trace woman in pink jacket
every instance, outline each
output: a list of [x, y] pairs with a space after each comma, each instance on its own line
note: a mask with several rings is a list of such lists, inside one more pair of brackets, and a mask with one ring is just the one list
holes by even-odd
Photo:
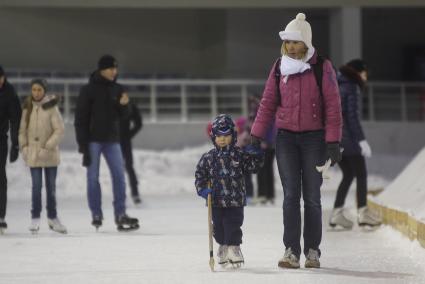
[[285, 252], [283, 258], [278, 262], [279, 267], [292, 268], [300, 268], [301, 242], [301, 220], [300, 199], [302, 194], [304, 202], [304, 244], [303, 251], [306, 258], [305, 268], [320, 268], [319, 258], [321, 253], [319, 247], [322, 235], [322, 215], [320, 189], [322, 182], [322, 175], [316, 170], [316, 166], [323, 165], [328, 158], [334, 164], [341, 159], [339, 144], [342, 132], [342, 119], [339, 92], [335, 73], [330, 61], [318, 56], [312, 44], [312, 35], [311, 28], [304, 14], [300, 13], [279, 34], [283, 41], [282, 48], [282, 57], [276, 62], [272, 68], [265, 87], [257, 114], [251, 132], [253, 143], [257, 143], [264, 138], [269, 127], [274, 119], [278, 130], [276, 145], [276, 154], [278, 166], [284, 193], [283, 211], [284, 231], [283, 241], [285, 246]]

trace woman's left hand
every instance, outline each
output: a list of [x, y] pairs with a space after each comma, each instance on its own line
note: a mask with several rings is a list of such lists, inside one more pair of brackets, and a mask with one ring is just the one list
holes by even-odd
[[126, 106], [129, 102], [129, 97], [127, 93], [123, 93], [120, 99], [120, 103], [122, 106]]

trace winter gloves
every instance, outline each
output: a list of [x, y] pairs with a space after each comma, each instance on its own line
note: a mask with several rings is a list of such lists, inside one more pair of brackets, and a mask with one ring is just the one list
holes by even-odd
[[91, 163], [91, 159], [89, 151], [87, 151], [83, 153], [83, 161], [82, 163], [84, 167], [89, 167]]
[[11, 163], [15, 162], [17, 160], [19, 153], [19, 146], [17, 145], [12, 145], [10, 151], [9, 159]]
[[330, 159], [331, 161], [331, 166], [332, 166], [336, 163], [340, 162], [342, 158], [342, 157], [339, 144], [338, 142], [333, 142], [335, 143], [327, 143], [327, 159]]
[[212, 189], [208, 188], [203, 188], [205, 189], [202, 189], [198, 191], [198, 195], [204, 198], [205, 199], [209, 198], [208, 197], [208, 193], [209, 194], [211, 193], [213, 196], [213, 192]]
[[359, 145], [361, 149], [361, 153], [364, 157], [369, 158], [372, 156], [372, 151], [370, 147], [370, 146], [366, 140], [363, 140], [359, 142]]

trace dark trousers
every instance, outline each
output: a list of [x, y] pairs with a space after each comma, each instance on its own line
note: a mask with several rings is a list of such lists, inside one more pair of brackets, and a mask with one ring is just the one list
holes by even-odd
[[304, 229], [303, 233], [304, 241], [304, 254], [307, 254], [309, 249], [318, 250], [320, 255], [319, 246], [321, 242], [322, 234], [322, 212], [320, 188], [322, 184], [322, 176], [316, 169], [316, 165], [323, 165], [326, 157], [326, 148], [324, 131], [313, 131], [297, 133], [281, 130], [279, 130], [276, 143], [276, 154], [279, 171], [284, 193], [283, 212], [283, 220], [284, 230], [283, 241], [286, 248], [291, 248], [293, 253], [298, 257], [301, 253], [300, 239], [301, 237], [301, 220], [300, 199], [302, 194], [304, 202]]
[[6, 166], [8, 150], [7, 139], [0, 139], [0, 218], [4, 219], [5, 215], [6, 215], [7, 195], [7, 183], [6, 170]]
[[124, 139], [126, 140], [121, 140], [121, 147], [125, 163], [126, 170], [129, 178], [131, 193], [132, 196], [139, 196], [138, 186], [138, 182], [136, 174], [133, 166], [132, 145], [130, 139]]
[[214, 237], [217, 243], [221, 245], [232, 245], [234, 246], [242, 244], [242, 232], [241, 227], [243, 223], [244, 217], [244, 207], [235, 207], [225, 208], [213, 207], [212, 210], [213, 227], [214, 231]]
[[351, 156], [343, 156], [341, 162], [338, 163], [342, 171], [343, 175], [342, 180], [338, 188], [336, 197], [334, 205], [334, 208], [343, 207], [345, 202], [346, 197], [354, 178], [356, 178], [357, 189], [356, 193], [357, 199], [357, 206], [358, 208], [366, 206], [367, 202], [367, 172], [365, 158], [361, 155], [355, 155]]
[[253, 189], [252, 174], [250, 173], [245, 173], [244, 177], [245, 181], [246, 195], [246, 197], [253, 197]]
[[272, 148], [268, 148], [264, 150], [265, 156], [264, 165], [258, 172], [257, 176], [258, 188], [258, 197], [265, 197], [268, 199], [274, 199], [275, 195], [274, 182], [274, 176], [273, 165], [275, 154], [275, 150]]
[[40, 218], [40, 215], [42, 207], [42, 202], [41, 198], [42, 194], [41, 192], [42, 188], [42, 173], [44, 168], [45, 178], [45, 182], [47, 201], [46, 203], [47, 215], [49, 219], [53, 219], [57, 217], [56, 202], [56, 185], [57, 167], [49, 167], [43, 168], [37, 167], [39, 168], [30, 168], [32, 180], [32, 205], [31, 216], [33, 219]]

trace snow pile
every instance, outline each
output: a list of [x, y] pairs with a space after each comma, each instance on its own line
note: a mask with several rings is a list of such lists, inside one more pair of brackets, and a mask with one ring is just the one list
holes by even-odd
[[[134, 150], [134, 166], [140, 182], [139, 188], [142, 195], [174, 195], [182, 193], [194, 193], [194, 174], [196, 165], [203, 154], [212, 148], [212, 144], [207, 144], [202, 146], [177, 150], [154, 151], [138, 150]], [[59, 198], [86, 196], [86, 169], [81, 165], [82, 161], [81, 155], [73, 151], [61, 151], [61, 163], [58, 169], [57, 184], [57, 194]], [[16, 163], [7, 165], [9, 189], [8, 193], [10, 199], [28, 199], [31, 195], [31, 179], [29, 170], [20, 158]], [[111, 182], [109, 171], [103, 158], [102, 159], [100, 174], [100, 181], [102, 188], [102, 194], [106, 196], [112, 196]], [[330, 169], [330, 180], [325, 180], [322, 189], [325, 190], [335, 191], [342, 177], [341, 172], [337, 166]], [[369, 189], [384, 188], [388, 182], [384, 179], [378, 176], [369, 176]], [[276, 163], [275, 161], [275, 186], [278, 197], [281, 193], [281, 185]], [[255, 187], [257, 177], [253, 176], [254, 185]]]
[[407, 213], [416, 219], [419, 220], [425, 221], [425, 148], [423, 148], [401, 173], [398, 176], [393, 182], [386, 187], [384, 192], [375, 198], [373, 200], [381, 204]]

